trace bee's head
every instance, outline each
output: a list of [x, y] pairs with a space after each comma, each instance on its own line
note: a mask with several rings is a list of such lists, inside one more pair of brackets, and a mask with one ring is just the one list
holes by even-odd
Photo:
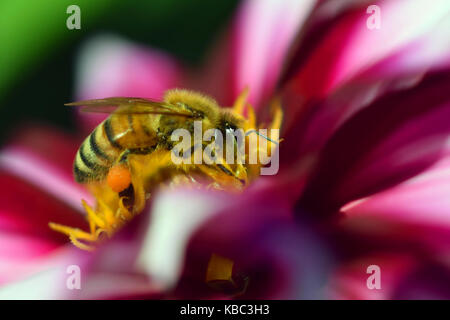
[[222, 109], [221, 112], [220, 118], [218, 122], [218, 128], [224, 135], [225, 137], [226, 133], [232, 133], [238, 129], [242, 129], [244, 120], [240, 117], [232, 113], [228, 110], [226, 109]]

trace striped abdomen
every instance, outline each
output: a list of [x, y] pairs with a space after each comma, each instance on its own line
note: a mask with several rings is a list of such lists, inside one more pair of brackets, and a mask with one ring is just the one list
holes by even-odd
[[80, 183], [85, 183], [91, 181], [99, 181], [105, 178], [111, 166], [114, 165], [125, 150], [129, 150], [152, 147], [157, 144], [155, 130], [152, 129], [155, 119], [150, 119], [148, 115], [112, 115], [104, 121], [87, 137], [78, 150], [74, 163], [74, 176], [76, 181]]

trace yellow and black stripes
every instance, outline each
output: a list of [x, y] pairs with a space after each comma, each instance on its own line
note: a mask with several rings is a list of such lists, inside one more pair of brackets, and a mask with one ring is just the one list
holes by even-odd
[[99, 158], [108, 161], [112, 161], [112, 159], [101, 149], [96, 141], [97, 131], [100, 129], [97, 127], [92, 134], [88, 137], [90, 148], [90, 150]]
[[74, 172], [75, 180], [80, 183], [85, 183], [93, 181], [99, 181], [105, 178], [110, 168], [117, 162], [122, 162], [126, 161], [126, 155], [131, 153], [138, 154], [145, 154], [153, 151], [156, 145], [156, 134], [151, 135], [151, 131], [145, 124], [145, 118], [134, 115], [114, 115], [109, 117], [99, 125], [83, 143], [77, 153], [74, 164]]
[[[94, 150], [100, 150], [97, 145], [95, 141], [95, 135], [91, 134], [89, 138], [84, 141], [77, 153], [74, 164], [74, 172], [75, 180], [80, 183], [83, 183], [104, 178], [109, 168], [110, 162], [102, 159], [95, 154], [97, 154]], [[90, 147], [93, 145], [98, 147], [96, 148], [98, 149]], [[95, 142], [92, 144], [91, 141]]]
[[93, 131], [89, 137], [82, 144], [77, 153], [74, 164], [74, 172], [75, 180], [80, 183], [84, 183], [92, 181], [98, 181], [103, 179], [116, 158], [120, 154], [121, 150], [112, 146], [107, 133], [105, 125], [107, 121], [105, 121]]
[[113, 129], [111, 123], [111, 116], [104, 121], [103, 125], [106, 135], [107, 138], [110, 144], [115, 148], [120, 150], [123, 149], [122, 147], [117, 141], [114, 135]]

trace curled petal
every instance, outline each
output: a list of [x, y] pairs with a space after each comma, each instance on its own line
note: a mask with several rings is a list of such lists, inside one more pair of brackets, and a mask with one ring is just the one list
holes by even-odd
[[[370, 30], [365, 24], [370, 17], [366, 10], [370, 3], [365, 2], [356, 2], [354, 7], [339, 14], [335, 19], [320, 21], [325, 7], [333, 2], [325, 2], [312, 13], [313, 23], [308, 24], [304, 35], [299, 40], [298, 49], [293, 56], [283, 80], [283, 93], [286, 118], [283, 127], [285, 137], [292, 136], [300, 140], [295, 149], [303, 148], [302, 153], [313, 153], [322, 147], [341, 125], [360, 110], [368, 106], [376, 99], [391, 92], [415, 86], [427, 72], [445, 72], [450, 62], [449, 22], [450, 7], [446, 1], [437, 1], [428, 12], [428, 2], [420, 0], [402, 1], [379, 1], [375, 3], [381, 10], [381, 29]], [[427, 17], [420, 13], [427, 9]]]
[[298, 205], [308, 207], [311, 212], [336, 212], [339, 207], [350, 201], [361, 198], [399, 183], [419, 173], [440, 159], [448, 138], [450, 127], [445, 119], [449, 117], [450, 107], [448, 100], [449, 85], [448, 76], [440, 74], [426, 78], [419, 86], [390, 95], [378, 100], [349, 120], [337, 132], [322, 151], [316, 170]]
[[448, 195], [450, 191], [450, 162], [447, 150], [447, 155], [437, 163], [420, 174], [394, 187], [375, 194], [369, 197], [350, 202], [341, 209], [349, 219], [377, 219], [396, 226], [395, 229], [399, 237], [408, 238], [419, 240], [434, 250], [438, 250], [444, 253], [450, 249], [450, 242], [448, 237], [450, 233], [450, 219], [448, 214], [450, 207], [450, 203]]
[[83, 190], [81, 186], [76, 185], [71, 174], [47, 162], [42, 158], [26, 149], [18, 147], [12, 147], [4, 149], [0, 152], [0, 167], [5, 171], [18, 177], [45, 191], [55, 198], [66, 203], [74, 209], [82, 211], [80, 199], [86, 199], [91, 200], [91, 197]]

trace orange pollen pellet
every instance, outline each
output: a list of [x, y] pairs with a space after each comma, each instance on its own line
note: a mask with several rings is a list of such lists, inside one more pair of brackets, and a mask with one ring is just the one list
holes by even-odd
[[113, 167], [109, 170], [107, 177], [107, 183], [111, 188], [114, 191], [118, 193], [128, 188], [131, 183], [131, 176], [130, 172], [127, 167], [126, 167], [122, 165], [118, 165]]

